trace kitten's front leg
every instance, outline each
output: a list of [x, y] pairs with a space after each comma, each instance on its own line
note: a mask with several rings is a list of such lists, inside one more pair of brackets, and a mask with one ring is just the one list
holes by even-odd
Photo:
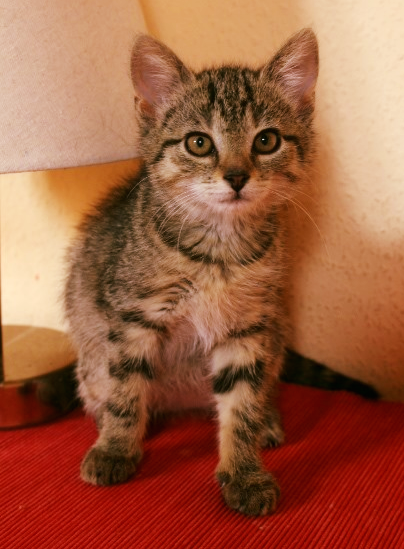
[[268, 372], [268, 359], [259, 341], [251, 338], [232, 339], [213, 352], [213, 389], [216, 397], [219, 420], [219, 446], [220, 460], [216, 473], [225, 500], [229, 507], [249, 515], [264, 515], [274, 511], [279, 497], [279, 489], [272, 475], [263, 468], [260, 456], [260, 447], [267, 420], [265, 406], [271, 379], [276, 372]]
[[153, 377], [153, 370], [150, 359], [141, 354], [135, 355], [121, 353], [118, 359], [109, 363], [109, 377], [105, 384], [104, 391], [104, 400], [98, 414], [98, 420], [99, 436], [95, 444], [89, 451], [83, 460], [81, 466], [81, 476], [84, 481], [98, 485], [107, 485], [124, 482], [135, 472], [136, 467], [142, 456], [142, 444], [147, 422], [147, 395], [150, 382]]

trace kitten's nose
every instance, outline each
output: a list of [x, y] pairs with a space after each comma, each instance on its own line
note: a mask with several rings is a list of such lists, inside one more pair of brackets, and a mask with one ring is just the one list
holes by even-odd
[[223, 176], [226, 181], [228, 181], [233, 190], [239, 192], [246, 184], [250, 177], [249, 173], [242, 171], [238, 171], [234, 170], [226, 173]]

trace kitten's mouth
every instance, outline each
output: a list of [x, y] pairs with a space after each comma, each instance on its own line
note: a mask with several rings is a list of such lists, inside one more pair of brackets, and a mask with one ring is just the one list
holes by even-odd
[[243, 195], [239, 192], [234, 192], [231, 196], [227, 197], [223, 200], [224, 203], [229, 204], [239, 204], [243, 203], [248, 202], [248, 199]]
[[219, 207], [224, 208], [234, 208], [239, 209], [243, 208], [251, 202], [251, 198], [247, 197], [243, 192], [238, 191], [230, 193], [227, 193], [217, 198], [216, 202]]

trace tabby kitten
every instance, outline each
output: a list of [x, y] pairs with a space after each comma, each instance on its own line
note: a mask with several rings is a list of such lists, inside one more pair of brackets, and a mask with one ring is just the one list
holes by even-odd
[[286, 326], [282, 300], [285, 282], [284, 209], [306, 174], [313, 150], [314, 89], [318, 70], [317, 42], [312, 30], [306, 29], [293, 36], [261, 70], [229, 66], [193, 73], [170, 50], [149, 36], [140, 36], [134, 47], [131, 66], [144, 167], [142, 174], [112, 192], [81, 225], [79, 236], [69, 252], [70, 270], [64, 297], [72, 337], [77, 348], [79, 392], [87, 410], [95, 415], [100, 436], [82, 461], [81, 477], [91, 484], [106, 485], [126, 481], [139, 463], [149, 411], [215, 403], [219, 426], [219, 462], [216, 473], [224, 499], [230, 507], [252, 516], [273, 512], [280, 492], [274, 478], [262, 466], [259, 447], [281, 444], [283, 436], [277, 412], [270, 401], [283, 363]]

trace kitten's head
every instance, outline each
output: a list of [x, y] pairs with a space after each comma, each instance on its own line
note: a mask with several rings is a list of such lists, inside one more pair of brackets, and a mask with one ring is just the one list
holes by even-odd
[[143, 35], [139, 37], [134, 47], [131, 64], [140, 132], [140, 147], [150, 174], [158, 191], [174, 201], [177, 196], [195, 213], [244, 215], [248, 212], [259, 213], [290, 198], [296, 186], [306, 170], [313, 151], [312, 119], [314, 108], [314, 91], [318, 70], [318, 53], [316, 37], [310, 29], [304, 29], [289, 40], [268, 63], [259, 70], [232, 66], [211, 69], [196, 73], [188, 69], [171, 50], [151, 37]]

